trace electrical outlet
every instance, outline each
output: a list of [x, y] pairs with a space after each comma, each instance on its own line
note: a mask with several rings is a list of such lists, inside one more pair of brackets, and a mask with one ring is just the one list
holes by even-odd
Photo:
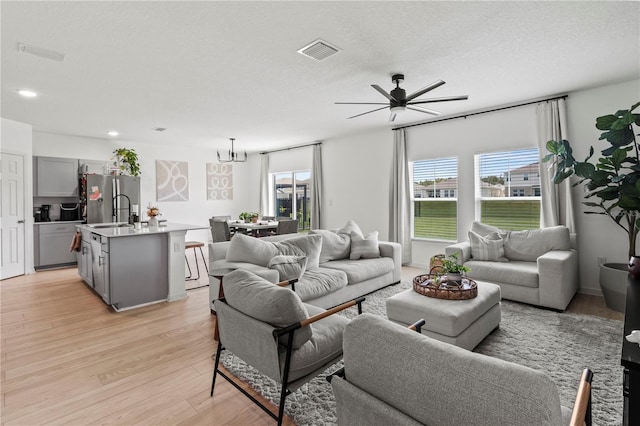
[[178, 242], [174, 242], [174, 252], [180, 252], [180, 243]]
[[598, 265], [602, 265], [606, 263], [606, 257], [599, 257], [597, 258], [598, 262]]

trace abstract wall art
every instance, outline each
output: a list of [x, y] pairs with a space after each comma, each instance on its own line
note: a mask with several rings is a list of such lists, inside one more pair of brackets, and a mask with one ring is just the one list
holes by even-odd
[[188, 162], [161, 160], [156, 160], [156, 177], [157, 201], [189, 201]]
[[233, 169], [231, 164], [207, 163], [207, 174], [206, 172], [207, 180], [207, 200], [233, 200]]

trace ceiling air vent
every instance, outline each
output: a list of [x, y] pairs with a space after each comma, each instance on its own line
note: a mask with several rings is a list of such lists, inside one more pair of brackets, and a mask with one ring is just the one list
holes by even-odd
[[321, 39], [315, 41], [298, 50], [297, 52], [305, 56], [309, 57], [318, 61], [321, 61], [339, 52], [340, 49]]

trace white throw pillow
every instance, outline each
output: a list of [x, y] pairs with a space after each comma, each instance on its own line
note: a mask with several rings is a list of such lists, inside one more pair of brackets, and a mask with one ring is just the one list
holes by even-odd
[[349, 220], [346, 225], [336, 231], [336, 233], [341, 234], [345, 234], [349, 235], [353, 232], [357, 232], [361, 237], [363, 234], [360, 228], [356, 223], [354, 220]]
[[554, 226], [552, 227], [519, 231], [510, 231], [505, 239], [505, 256], [512, 260], [530, 261], [535, 262], [537, 258], [551, 250], [570, 250], [570, 234], [568, 229], [564, 226]]
[[278, 254], [276, 249], [272, 243], [253, 237], [241, 234], [235, 234], [230, 243], [226, 256], [226, 260], [232, 262], [247, 262], [266, 267], [269, 262], [274, 256]]
[[351, 231], [351, 248], [350, 259], [352, 260], [372, 258], [379, 258], [380, 254], [378, 242], [378, 231], [374, 231], [363, 237], [359, 232]]
[[307, 263], [307, 256], [283, 255], [277, 255], [271, 259], [267, 266], [271, 269], [277, 270], [279, 273], [279, 280], [284, 281], [295, 279], [299, 279], [305, 271]]
[[274, 245], [276, 252], [274, 256], [278, 254], [287, 255], [293, 255], [302, 256], [306, 255], [307, 259], [307, 270], [311, 270], [319, 267], [319, 262], [322, 243], [322, 236], [318, 235], [309, 234], [290, 238], [285, 240], [271, 243]]
[[351, 243], [351, 239], [349, 234], [335, 232], [327, 230], [311, 230], [309, 234], [317, 234], [322, 236], [322, 245], [320, 254], [319, 263], [324, 263], [333, 260], [348, 258], [350, 253]]
[[509, 260], [504, 257], [505, 252], [504, 249], [504, 241], [498, 232], [491, 232], [484, 237], [470, 230], [468, 234], [471, 247], [471, 252], [473, 260], [506, 262]]
[[483, 237], [484, 237], [491, 233], [496, 232], [502, 235], [508, 231], [504, 231], [494, 226], [486, 224], [477, 221], [473, 221], [471, 228], [471, 231]]

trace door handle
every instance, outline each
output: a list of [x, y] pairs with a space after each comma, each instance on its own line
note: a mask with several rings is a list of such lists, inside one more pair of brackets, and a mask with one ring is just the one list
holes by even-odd
[[25, 223], [25, 220], [19, 220], [16, 222], [20, 224], [21, 223]]

